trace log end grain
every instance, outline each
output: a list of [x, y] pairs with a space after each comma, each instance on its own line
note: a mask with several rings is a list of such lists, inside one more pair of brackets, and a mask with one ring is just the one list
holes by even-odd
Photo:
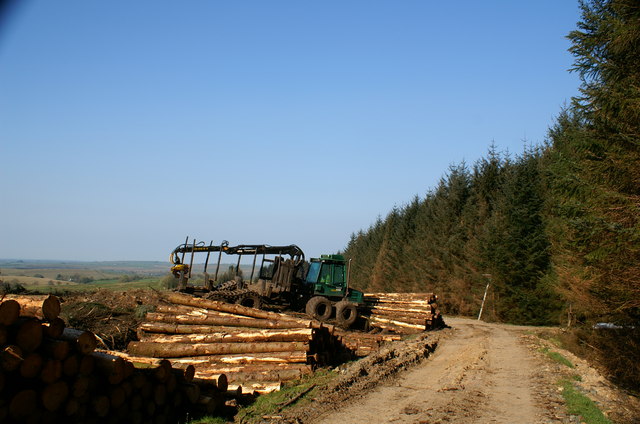
[[60, 318], [55, 318], [46, 323], [43, 324], [44, 332], [45, 336], [53, 339], [57, 339], [61, 337], [67, 324]]
[[25, 352], [31, 352], [37, 349], [43, 341], [43, 328], [41, 323], [38, 319], [28, 318], [23, 321], [21, 320], [16, 336], [16, 344]]
[[37, 411], [38, 398], [37, 391], [30, 389], [19, 391], [12, 399], [9, 406], [9, 412], [11, 417], [16, 420], [23, 420], [32, 415]]
[[0, 325], [9, 326], [16, 322], [20, 314], [20, 304], [16, 300], [11, 299], [3, 301], [0, 305]]
[[46, 410], [52, 412], [58, 411], [65, 402], [69, 394], [69, 388], [66, 382], [62, 381], [57, 382], [53, 383], [44, 388], [41, 395], [42, 403]]
[[43, 302], [42, 307], [42, 312], [44, 317], [47, 321], [51, 321], [57, 318], [61, 311], [61, 306], [60, 301], [58, 297], [53, 295], [49, 295]]
[[97, 339], [93, 333], [88, 331], [85, 331], [77, 338], [76, 345], [77, 350], [81, 353], [85, 355], [89, 354], [95, 350], [97, 346]]

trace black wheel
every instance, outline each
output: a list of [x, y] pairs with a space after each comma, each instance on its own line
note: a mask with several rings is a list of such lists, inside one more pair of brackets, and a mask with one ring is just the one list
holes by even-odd
[[342, 300], [336, 304], [336, 319], [339, 325], [344, 328], [348, 328], [356, 322], [358, 315], [358, 313], [356, 305], [350, 302]]
[[244, 306], [252, 308], [259, 309], [262, 305], [262, 300], [260, 296], [254, 293], [249, 293], [240, 296], [235, 303]]
[[326, 321], [331, 317], [332, 313], [332, 307], [331, 302], [327, 299], [321, 296], [317, 296], [312, 298], [307, 302], [305, 310], [307, 314], [311, 317], [320, 321]]

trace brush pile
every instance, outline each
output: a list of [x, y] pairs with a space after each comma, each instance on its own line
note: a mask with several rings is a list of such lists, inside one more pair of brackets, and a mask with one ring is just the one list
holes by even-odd
[[131, 361], [155, 364], [161, 358], [167, 359], [174, 367], [183, 368], [189, 365], [195, 366], [195, 379], [207, 380], [223, 373], [227, 376], [231, 388], [263, 393], [279, 389], [281, 382], [300, 378], [317, 366], [338, 364], [352, 358], [353, 352], [345, 347], [334, 333], [334, 327], [291, 315], [261, 310], [234, 304], [194, 297], [178, 293], [170, 293], [163, 296], [165, 303], [157, 306], [156, 311], [148, 313], [138, 332], [139, 341], [131, 342], [127, 348]]
[[441, 327], [444, 323], [437, 305], [437, 296], [432, 293], [365, 293], [365, 302], [371, 325], [386, 330], [401, 334], [410, 334]]
[[168, 361], [161, 361], [155, 366], [137, 370], [133, 363], [120, 357], [96, 351], [98, 340], [92, 332], [69, 329], [60, 317], [60, 300], [54, 296], [50, 296], [41, 301], [8, 299], [0, 302], [0, 423], [55, 423], [96, 422], [101, 423], [186, 422], [188, 414], [212, 413], [225, 403], [225, 387], [218, 387], [216, 383], [224, 384], [224, 378], [208, 381], [206, 386], [195, 384], [193, 367], [174, 369]]

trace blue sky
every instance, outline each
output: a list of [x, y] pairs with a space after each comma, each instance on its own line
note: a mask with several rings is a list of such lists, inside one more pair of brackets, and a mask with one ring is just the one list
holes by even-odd
[[567, 71], [572, 62], [565, 37], [579, 19], [578, 1], [345, 1], [157, 1], [25, 0], [6, 16], [0, 35], [0, 258], [99, 260], [165, 260], [172, 249], [188, 235], [208, 242], [298, 244], [310, 257], [343, 249], [350, 235], [417, 195], [423, 196], [454, 163], [471, 163], [483, 156], [493, 141], [499, 149], [519, 154], [525, 143], [542, 143], [556, 113], [577, 93], [578, 77]]

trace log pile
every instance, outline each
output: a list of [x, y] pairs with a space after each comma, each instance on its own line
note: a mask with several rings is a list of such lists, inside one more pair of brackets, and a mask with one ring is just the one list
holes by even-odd
[[120, 357], [96, 351], [97, 341], [94, 333], [67, 328], [60, 316], [60, 301], [54, 296], [48, 296], [38, 306], [26, 300], [24, 305], [13, 299], [0, 302], [0, 423], [112, 422], [117, 423], [167, 422], [185, 422], [188, 413], [192, 416], [199, 411], [210, 414], [224, 404], [226, 391], [224, 375], [208, 380], [206, 386], [196, 384], [194, 367], [174, 369], [169, 361], [159, 361], [155, 366], [137, 370], [133, 363]]
[[131, 361], [154, 364], [161, 358], [167, 359], [175, 368], [183, 368], [190, 365], [195, 366], [195, 378], [205, 381], [223, 373], [227, 376], [231, 388], [236, 390], [239, 385], [245, 390], [263, 393], [278, 389], [281, 382], [296, 379], [311, 372], [315, 366], [339, 363], [351, 358], [353, 353], [342, 344], [334, 333], [334, 327], [291, 315], [267, 311], [175, 293], [170, 293], [163, 296], [165, 303], [157, 307], [155, 312], [148, 313], [138, 330], [139, 341], [131, 342], [127, 348]]
[[401, 340], [401, 335], [395, 334], [368, 333], [357, 331], [349, 331], [341, 329], [336, 329], [335, 334], [339, 336], [339, 341], [345, 345], [349, 349], [353, 351], [356, 357], [364, 357], [379, 349], [384, 343]]
[[437, 306], [437, 296], [432, 293], [365, 293], [365, 302], [371, 325], [386, 330], [402, 334], [416, 333], [438, 327], [443, 324], [442, 317]]

